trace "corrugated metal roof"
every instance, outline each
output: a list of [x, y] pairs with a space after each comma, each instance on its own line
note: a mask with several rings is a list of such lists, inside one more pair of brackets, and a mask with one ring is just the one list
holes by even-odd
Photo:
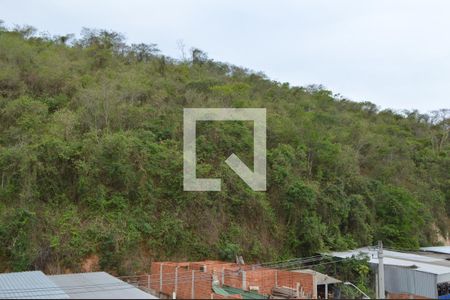
[[450, 256], [450, 246], [436, 246], [432, 247], [424, 247], [420, 248], [421, 250], [444, 254], [449, 254]]
[[[384, 257], [383, 261], [385, 265], [391, 265], [412, 268], [416, 271], [433, 274], [437, 276], [437, 283], [450, 281], [450, 262], [440, 258], [408, 253], [385, 250], [383, 251]], [[332, 255], [336, 257], [347, 258], [361, 254], [366, 254], [369, 258], [369, 263], [378, 264], [377, 250], [372, 248], [365, 247], [349, 251], [341, 252], [333, 252]]]
[[43, 273], [39, 271], [33, 271], [31, 272], [10, 273], [4, 274], [0, 274], [0, 299], [31, 299], [29, 298], [38, 299], [69, 299], [69, 296], [52, 281]]
[[413, 269], [406, 268], [397, 266], [387, 265], [385, 268], [385, 289], [393, 293], [407, 293], [424, 297], [434, 299], [438, 297], [437, 290], [436, 275], [428, 273], [422, 272], [417, 272]]
[[219, 286], [213, 285], [212, 288], [215, 293], [223, 296], [228, 296], [231, 295]]
[[158, 299], [158, 298], [147, 293], [104, 272], [95, 272], [91, 273], [68, 274], [48, 276], [48, 278], [63, 290], [72, 299]]
[[222, 289], [230, 295], [241, 295], [242, 299], [266, 299], [269, 297], [253, 292], [247, 291], [240, 289], [228, 286], [222, 286]]
[[[420, 262], [425, 263], [429, 263], [438, 262], [443, 259], [410, 253], [401, 252], [385, 250], [383, 252], [385, 258], [388, 257], [394, 259], [398, 259], [403, 260]], [[361, 253], [369, 256], [369, 258], [377, 261], [377, 256], [378, 254], [376, 249], [365, 247], [352, 250], [340, 252], [333, 252], [332, 255], [339, 257], [350, 257]]]

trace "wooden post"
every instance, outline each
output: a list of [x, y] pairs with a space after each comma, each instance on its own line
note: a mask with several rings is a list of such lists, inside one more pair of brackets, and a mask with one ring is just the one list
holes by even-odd
[[151, 275], [147, 275], [147, 285], [149, 291], [151, 288]]

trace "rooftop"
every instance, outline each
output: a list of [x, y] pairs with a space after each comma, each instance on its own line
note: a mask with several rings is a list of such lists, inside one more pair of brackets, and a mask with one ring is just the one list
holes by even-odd
[[69, 299], [69, 296], [60, 288], [43, 273], [39, 271], [33, 271], [31, 272], [10, 273], [4, 274], [0, 274], [0, 299], [31, 299], [29, 298], [38, 299]]
[[70, 299], [158, 299], [155, 297], [146, 293], [135, 287], [116, 278], [105, 272], [95, 272], [91, 273], [68, 274], [48, 276], [48, 278], [58, 286], [62, 288], [67, 295], [69, 295]]
[[446, 254], [450, 255], [450, 246], [436, 246], [432, 247], [425, 247], [419, 248], [423, 251], [425, 251], [432, 252], [442, 254]]
[[26, 272], [0, 274], [0, 299], [98, 299], [158, 299], [147, 293], [104, 272], [56, 275], [48, 276], [39, 271]]
[[[384, 257], [383, 261], [385, 265], [397, 266], [411, 268], [417, 271], [422, 272], [429, 273], [437, 275], [438, 282], [443, 282], [450, 281], [450, 261], [440, 258], [404, 252], [400, 252], [387, 250], [383, 250]], [[342, 258], [349, 258], [360, 254], [364, 254], [369, 257], [369, 262], [373, 264], [378, 264], [378, 256], [376, 248], [367, 247], [341, 252], [332, 252], [331, 255]]]

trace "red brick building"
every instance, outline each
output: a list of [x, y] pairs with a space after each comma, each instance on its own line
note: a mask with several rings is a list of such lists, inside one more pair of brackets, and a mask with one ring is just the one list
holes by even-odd
[[[297, 298], [316, 298], [316, 289], [315, 276], [309, 273], [293, 272], [261, 267], [253, 265], [241, 265], [218, 261], [203, 261], [201, 262], [154, 262], [151, 266], [151, 280], [150, 284], [151, 288], [162, 296], [180, 299], [241, 299], [242, 295], [239, 293], [250, 292], [261, 295], [271, 295], [274, 288], [279, 287], [291, 292]], [[225, 288], [234, 288], [237, 294], [224, 293]]]

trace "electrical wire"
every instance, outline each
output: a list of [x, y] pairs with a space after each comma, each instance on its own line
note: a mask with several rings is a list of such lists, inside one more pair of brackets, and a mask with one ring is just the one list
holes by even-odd
[[[102, 289], [86, 291], [72, 292], [65, 293], [63, 290], [63, 292], [55, 291], [54, 293], [51, 291], [43, 291], [43, 293], [39, 292], [40, 291], [32, 292], [23, 292], [19, 290], [20, 291], [9, 293], [7, 293], [8, 298], [12, 298], [14, 299], [18, 297], [22, 298], [24, 296], [16, 296], [12, 295], [12, 296], [9, 294], [19, 294], [23, 293], [32, 294], [36, 294], [35, 296], [43, 297], [48, 296], [57, 296], [61, 295], [62, 296], [67, 295], [67, 296], [71, 295], [84, 294], [99, 292], [116, 291], [135, 289], [135, 287], [130, 286], [132, 287], [113, 288], [109, 289]], [[25, 295], [28, 296], [34, 296], [32, 295]]]
[[[132, 289], [137, 288], [129, 283], [121, 282], [119, 283], [97, 284], [73, 286], [66, 286], [39, 288], [19, 289], [4, 289], [0, 290], [0, 294], [23, 293], [42, 293], [38, 296], [47, 296], [41, 292], [47, 292], [48, 296], [61, 295], [67, 294], [57, 293], [60, 290], [69, 291], [68, 294], [75, 294], [90, 293], [102, 291], [108, 291]], [[317, 266], [337, 263], [344, 261], [342, 259], [320, 263], [324, 259], [329, 258], [326, 256], [313, 256], [309, 257], [293, 259], [271, 263], [258, 264], [254, 265], [249, 265], [249, 267], [259, 267], [263, 273], [265, 268], [273, 268], [273, 266], [280, 268], [284, 266], [286, 271], [291, 270], [297, 270], [308, 269]], [[127, 276], [121, 278], [142, 278], [146, 281], [150, 280], [150, 287], [155, 285], [159, 288], [162, 286], [191, 283], [193, 279], [195, 283], [204, 282], [212, 282], [213, 278], [208, 274], [194, 273], [194, 279], [191, 274], [186, 274], [180, 277], [172, 279], [163, 278], [163, 282], [160, 282], [160, 273], [152, 275], [147, 275]], [[239, 270], [235, 271], [226, 270], [227, 274], [220, 275], [225, 279], [239, 279]], [[285, 274], [279, 274], [277, 279], [285, 279], [293, 275]], [[318, 261], [319, 263], [305, 266], [300, 267], [295, 265], [301, 263], [313, 263]], [[165, 272], [166, 275], [175, 276], [174, 272]], [[81, 289], [88, 289], [93, 288], [95, 289], [88, 291], [75, 291]], [[158, 277], [158, 279], [153, 279], [152, 276]], [[138, 285], [141, 280], [137, 279]]]

